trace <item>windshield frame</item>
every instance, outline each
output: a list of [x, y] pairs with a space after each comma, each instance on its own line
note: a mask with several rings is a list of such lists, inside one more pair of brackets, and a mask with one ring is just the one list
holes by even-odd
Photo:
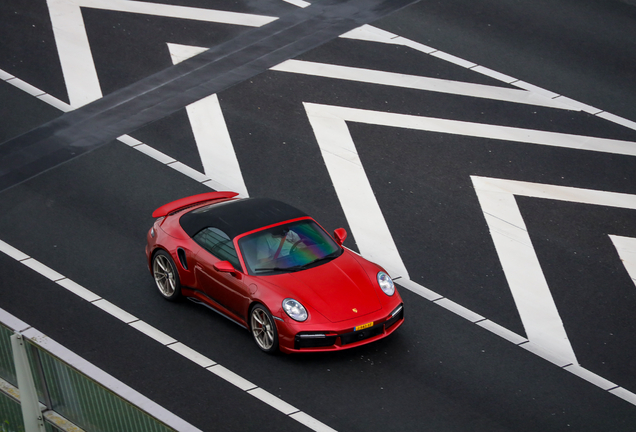
[[[295, 272], [317, 267], [341, 256], [344, 250], [325, 229], [312, 218], [307, 216], [281, 222], [244, 233], [236, 237], [234, 241], [243, 267], [248, 275], [259, 276], [268, 276]], [[323, 245], [302, 243], [302, 249], [306, 252], [307, 256], [305, 260], [298, 254], [283, 256], [274, 261], [270, 260], [257, 264], [256, 253], [254, 249], [250, 255], [247, 249], [256, 247], [256, 242], [264, 238], [264, 235], [281, 230], [292, 231], [296, 236], [301, 237], [292, 228], [307, 225], [314, 225], [316, 234], [320, 235], [324, 241]], [[320, 246], [329, 247], [323, 252]], [[273, 238], [283, 241], [283, 236]], [[259, 267], [268, 270], [258, 271]], [[307, 236], [304, 240], [310, 240]], [[300, 235], [305, 235], [301, 231]], [[288, 233], [284, 238], [287, 239]]]

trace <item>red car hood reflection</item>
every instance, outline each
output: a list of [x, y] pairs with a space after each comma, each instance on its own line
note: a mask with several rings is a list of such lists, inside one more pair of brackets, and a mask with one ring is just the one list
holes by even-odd
[[356, 261], [346, 251], [341, 256], [332, 261], [314, 268], [298, 272], [274, 276], [269, 280], [280, 286], [284, 287], [297, 294], [296, 299], [305, 305], [316, 310], [331, 322], [337, 322], [350, 319], [380, 310], [381, 306], [375, 289], [366, 273]]

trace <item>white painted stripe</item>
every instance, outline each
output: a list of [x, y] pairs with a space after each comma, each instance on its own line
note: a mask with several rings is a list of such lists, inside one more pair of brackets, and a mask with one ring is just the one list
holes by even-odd
[[634, 405], [636, 405], [636, 394], [629, 391], [621, 387], [608, 391], [611, 393]]
[[517, 103], [564, 109], [572, 109], [571, 107], [558, 101], [523, 90], [514, 89], [425, 77], [351, 67], [296, 60], [289, 60], [271, 68], [271, 70], [284, 72], [301, 74], [389, 86], [436, 92]]
[[177, 161], [175, 159], [151, 147], [146, 144], [141, 144], [134, 147], [135, 149], [156, 160], [164, 164], [169, 164]]
[[428, 46], [411, 40], [400, 37], [395, 40], [400, 43], [398, 45], [403, 45], [413, 49], [427, 54], [433, 54], [438, 50]]
[[562, 357], [567, 359], [569, 363], [578, 363], [541, 268], [513, 194], [504, 194], [487, 191], [483, 184], [486, 180], [479, 177], [471, 177], [478, 198], [507, 281], [529, 340]]
[[503, 74], [483, 66], [476, 66], [470, 69], [481, 74], [509, 84], [514, 83], [512, 82], [518, 81], [516, 78]]
[[623, 236], [609, 235], [609, 236], [613, 243], [624, 266], [633, 282], [636, 286], [636, 238], [624, 237]]
[[173, 65], [175, 65], [204, 52], [210, 49], [206, 47], [202, 47], [185, 45], [171, 43], [167, 43]]
[[130, 323], [129, 325], [134, 328], [138, 330], [151, 338], [164, 345], [173, 344], [177, 342], [175, 339], [147, 323], [143, 321], [138, 320]]
[[238, 193], [242, 197], [249, 196], [230, 136], [228, 131], [217, 95], [214, 94], [187, 106], [186, 109], [205, 172], [208, 177], [220, 179], [232, 190]]
[[[241, 198], [249, 196], [229, 133], [217, 95], [213, 94], [187, 106], [186, 109], [203, 167], [207, 177], [222, 179], [229, 189], [238, 193]], [[173, 60], [189, 58], [205, 48], [178, 45], [174, 44], [168, 45]]]
[[155, 418], [178, 431], [199, 432], [201, 431], [178, 417], [102, 370], [35, 329], [31, 328], [21, 333], [22, 335], [33, 343], [41, 347], [89, 378], [99, 383], [106, 388], [149, 414]]
[[303, 412], [296, 412], [298, 413], [291, 414], [290, 417], [309, 428], [317, 432], [335, 432], [335, 430], [324, 424], [318, 421], [312, 417]]
[[82, 16], [81, 7], [95, 8], [116, 11], [210, 22], [256, 27], [264, 25], [277, 19], [273, 17], [215, 10], [126, 0], [47, 0], [56, 44], [69, 97], [72, 106], [79, 107], [101, 98], [102, 94]]
[[128, 324], [135, 321], [138, 321], [138, 318], [115, 305], [108, 301], [104, 299], [100, 298], [99, 300], [92, 302], [92, 304], [106, 312], [112, 316]]
[[69, 279], [65, 278], [56, 282], [56, 283], [69, 291], [85, 300], [90, 302], [94, 302], [100, 299], [101, 297], [92, 292], [80, 285]]
[[15, 76], [1, 69], [0, 70], [0, 79], [4, 80], [5, 81], [15, 77]]
[[480, 191], [497, 194], [500, 198], [510, 194], [539, 198], [586, 204], [631, 209], [636, 209], [636, 195], [614, 192], [570, 187], [564, 186], [525, 182], [513, 180], [471, 176], [474, 185], [477, 184]]
[[79, 6], [74, 0], [47, 0], [52, 27], [61, 66], [71, 106], [78, 108], [102, 97], [101, 89], [94, 64], [90, 47], [84, 25], [82, 14]]
[[466, 68], [472, 68], [478, 65], [474, 63], [441, 51], [435, 51], [430, 53], [430, 55], [460, 66]]
[[29, 256], [1, 240], [0, 241], [0, 252], [2, 252], [12, 258], [18, 261], [21, 261], [26, 259], [30, 257]]
[[[471, 178], [506, 277], [530, 341], [576, 364], [576, 360], [529, 236], [524, 222], [515, 199], [516, 195], [595, 205], [632, 209], [636, 209], [636, 195], [516, 181], [472, 176]], [[613, 237], [612, 241], [617, 240], [621, 249], [630, 250], [634, 243], [631, 238], [626, 242], [621, 242], [621, 238]]]
[[348, 121], [377, 125], [460, 135], [532, 144], [627, 155], [636, 156], [636, 142], [543, 131], [477, 123], [375, 111], [344, 107], [304, 103], [306, 110], [316, 116], [327, 119], [334, 124], [337, 119], [343, 122]]
[[602, 110], [574, 100], [542, 88], [517, 79], [508, 75], [500, 73], [491, 69], [440, 51], [420, 43], [404, 38], [369, 25], [364, 25], [340, 36], [340, 37], [365, 41], [405, 46], [424, 53], [435, 56], [439, 58], [469, 69], [484, 75], [518, 87], [550, 99], [559, 98], [573, 109], [581, 110], [606, 119], [620, 125], [636, 130], [636, 122], [608, 113]]
[[540, 94], [546, 97], [551, 98], [555, 98], [561, 95], [553, 92], [539, 87], [531, 84], [524, 81], [518, 80], [513, 83], [513, 85], [535, 93]]
[[137, 146], [138, 145], [143, 144], [142, 142], [128, 135], [123, 135], [119, 137], [118, 136], [117, 140], [131, 147]]
[[218, 364], [206, 369], [228, 382], [234, 385], [244, 391], [250, 390], [256, 388], [257, 386], [249, 381], [226, 368]]
[[189, 360], [195, 363], [204, 368], [208, 368], [209, 367], [217, 364], [216, 362], [203, 355], [191, 348], [179, 342], [167, 346], [171, 349], [185, 357]]
[[340, 37], [345, 38], [373, 42], [392, 44], [400, 44], [394, 39], [398, 38], [398, 35], [389, 32], [367, 24], [342, 34]]
[[530, 341], [530, 342], [525, 343], [517, 345], [528, 351], [560, 367], [564, 367], [572, 363], [572, 362], [569, 358], [565, 358], [544, 347]]
[[363, 167], [345, 121], [321, 105], [303, 103], [337, 195], [359, 249], [366, 258], [382, 265], [394, 277], [400, 276], [408, 278], [408, 274], [381, 211]]
[[395, 281], [399, 285], [430, 301], [434, 301], [443, 298], [441, 295], [410, 280], [405, 278], [401, 278]]
[[58, 273], [52, 269], [38, 261], [32, 258], [28, 258], [20, 262], [26, 266], [30, 268], [45, 277], [53, 281], [57, 281], [65, 278], [64, 276]]
[[607, 112], [603, 112], [598, 114], [598, 117], [600, 117], [612, 122], [623, 126], [629, 128], [636, 130], [636, 122], [629, 120]]
[[23, 91], [33, 96], [39, 96], [44, 94], [43, 91], [17, 78], [11, 78], [4, 82], [6, 82]]
[[487, 330], [516, 345], [529, 341], [527, 339], [489, 320], [485, 320], [475, 323], [479, 326]]
[[571, 107], [572, 109], [581, 111], [589, 113], [593, 115], [599, 114], [603, 110], [598, 109], [586, 104], [579, 102], [567, 97], [563, 96], [556, 96], [553, 100], [564, 104]]
[[256, 389], [249, 390], [248, 393], [281, 412], [286, 415], [298, 412], [298, 409], [277, 397], [266, 391], [261, 388], [254, 388]]
[[176, 161], [167, 165], [175, 170], [199, 182], [205, 182], [211, 180], [207, 176], [192, 168], [180, 162]]
[[473, 323], [484, 320], [484, 317], [446, 298], [441, 299], [434, 302], [444, 308], [468, 320]]
[[269, 23], [277, 19], [276, 17], [208, 9], [172, 5], [128, 0], [71, 0], [79, 6], [115, 11], [166, 17], [227, 24], [254, 27], [259, 27]]
[[585, 369], [578, 365], [568, 365], [564, 369], [581, 378], [605, 390], [616, 388], [617, 386], [616, 384], [593, 373], [586, 369]]
[[69, 112], [74, 109], [68, 104], [48, 94], [43, 94], [37, 97], [37, 98], [59, 110], [63, 112]]
[[305, 8], [311, 5], [312, 4], [303, 0], [282, 0], [298, 7]]

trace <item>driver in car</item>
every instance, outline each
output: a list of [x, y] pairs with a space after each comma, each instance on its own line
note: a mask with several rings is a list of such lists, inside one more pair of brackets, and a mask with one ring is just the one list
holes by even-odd
[[257, 239], [257, 259], [259, 262], [274, 261], [281, 257], [288, 256], [294, 245], [302, 241], [298, 234], [291, 230], [287, 229], [280, 229], [265, 233]]

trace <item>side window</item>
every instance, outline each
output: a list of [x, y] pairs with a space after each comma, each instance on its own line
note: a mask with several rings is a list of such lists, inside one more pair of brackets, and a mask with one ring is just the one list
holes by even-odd
[[227, 234], [217, 228], [211, 227], [207, 227], [196, 234], [193, 238], [198, 244], [219, 259], [228, 261], [237, 269], [241, 269], [240, 263], [233, 243]]

